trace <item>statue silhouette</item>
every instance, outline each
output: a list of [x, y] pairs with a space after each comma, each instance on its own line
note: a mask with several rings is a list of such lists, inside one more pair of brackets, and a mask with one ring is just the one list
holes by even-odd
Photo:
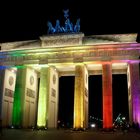
[[50, 33], [55, 33], [55, 28], [53, 27], [51, 22], [49, 20], [47, 24], [48, 26], [48, 33], [47, 31], [48, 35]]
[[59, 33], [63, 32], [62, 28], [60, 26], [60, 21], [58, 20], [56, 20], [55, 32], [58, 33]]
[[49, 20], [47, 24], [48, 26], [48, 33], [47, 31], [48, 34], [61, 33], [68, 33], [66, 32], [70, 33], [71, 32], [72, 33], [81, 31], [80, 30], [80, 19], [77, 19], [76, 23], [74, 26], [73, 23], [72, 24], [69, 18], [68, 19], [69, 16], [68, 11], [69, 13], [69, 9], [65, 10], [63, 10], [65, 19], [67, 20], [65, 20], [65, 24], [62, 28], [60, 25], [60, 21], [58, 20], [56, 20], [56, 23], [55, 28], [53, 27], [51, 22]]
[[68, 15], [69, 9], [65, 10], [63, 10], [64, 14], [64, 17], [67, 19], [69, 15], [69, 13]]
[[67, 19], [65, 22], [65, 32], [73, 32], [73, 25], [70, 21], [70, 19]]
[[79, 32], [80, 30], [80, 19], [77, 19], [77, 21], [74, 27], [74, 32]]

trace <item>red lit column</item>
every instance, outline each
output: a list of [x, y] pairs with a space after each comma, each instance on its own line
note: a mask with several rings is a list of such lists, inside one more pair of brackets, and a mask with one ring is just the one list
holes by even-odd
[[113, 115], [112, 106], [112, 65], [108, 63], [109, 64], [103, 64], [102, 69], [103, 67], [102, 76], [103, 92], [103, 128], [112, 128], [112, 113]]

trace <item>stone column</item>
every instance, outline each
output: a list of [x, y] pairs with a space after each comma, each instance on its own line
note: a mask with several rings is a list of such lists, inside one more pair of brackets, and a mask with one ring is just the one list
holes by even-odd
[[0, 119], [2, 119], [2, 107], [3, 103], [2, 105], [3, 101], [3, 89], [4, 81], [4, 77], [5, 71], [1, 65], [0, 67]]
[[25, 91], [25, 87], [26, 75], [25, 77], [26, 73], [26, 68], [24, 67], [20, 67], [22, 68], [18, 68], [17, 71], [16, 85], [15, 87], [14, 100], [13, 113], [13, 117], [12, 121], [14, 126], [17, 127], [21, 127], [22, 125], [23, 112], [23, 108], [25, 96], [24, 97], [25, 93], [24, 95]]
[[82, 64], [80, 64], [75, 67], [75, 85], [74, 102], [74, 127], [75, 129], [79, 129], [84, 128], [84, 129], [88, 127], [88, 85], [87, 87], [88, 83], [88, 75], [86, 67]]
[[131, 122], [138, 123], [140, 127], [140, 84], [139, 68], [139, 63], [135, 63], [137, 62], [133, 63], [129, 63], [128, 68], [128, 92], [129, 108], [129, 120], [131, 125], [133, 123]]
[[14, 68], [2, 69], [4, 68], [0, 69], [0, 93], [1, 91], [0, 96], [0, 117], [2, 120], [2, 125], [5, 127], [9, 126], [8, 127], [12, 125], [12, 116], [13, 110], [14, 94], [15, 89], [16, 77], [16, 68]]
[[25, 128], [32, 127], [36, 126], [35, 125], [36, 120], [36, 116], [37, 94], [37, 88], [38, 82], [37, 77], [37, 73], [34, 69], [26, 67], [21, 67], [23, 68], [19, 68], [17, 74], [17, 78], [15, 92], [14, 99], [13, 117], [13, 124], [16, 126], [21, 126]]
[[49, 94], [49, 81], [48, 83], [49, 79], [48, 81], [49, 77], [49, 69], [48, 67], [46, 68], [41, 68], [40, 73], [40, 78], [39, 93], [38, 107], [37, 122], [37, 126], [40, 127], [47, 127], [48, 121], [47, 123], [48, 117], [48, 102], [49, 98], [48, 100]]
[[103, 64], [102, 69], [103, 67], [102, 72], [102, 76], [103, 92], [103, 128], [112, 128], [113, 121], [112, 117], [113, 113], [112, 108], [112, 67], [110, 63], [106, 64]]
[[57, 69], [56, 71], [55, 67], [47, 67], [45, 68], [41, 68], [40, 73], [40, 77], [39, 94], [38, 107], [37, 124], [38, 127], [42, 127], [55, 128], [57, 127], [58, 109], [58, 81], [59, 79]]
[[57, 128], [58, 112], [58, 86], [59, 80], [58, 73], [55, 67], [50, 67], [49, 70], [50, 74], [49, 75], [49, 80], [48, 78], [49, 82], [49, 96], [48, 111], [48, 128]]

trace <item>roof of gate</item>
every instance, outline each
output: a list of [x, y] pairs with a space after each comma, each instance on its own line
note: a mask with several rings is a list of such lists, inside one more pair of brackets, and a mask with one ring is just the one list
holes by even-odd
[[120, 43], [136, 43], [136, 39], [137, 35], [136, 33], [132, 33], [130, 34], [116, 34], [100, 35], [93, 35], [84, 37], [83, 42], [83, 44], [89, 45], [100, 44], [105, 44]]
[[[137, 34], [136, 33], [132, 33], [130, 34], [114, 34], [102, 35], [98, 35], [84, 36], [82, 40], [82, 45], [93, 45], [108, 44], [125, 43], [136, 43]], [[4, 43], [0, 43], [1, 49], [2, 51], [14, 49], [22, 49], [33, 48], [37, 48], [41, 47], [41, 41], [39, 38], [38, 40], [34, 40], [22, 41], [12, 42]]]

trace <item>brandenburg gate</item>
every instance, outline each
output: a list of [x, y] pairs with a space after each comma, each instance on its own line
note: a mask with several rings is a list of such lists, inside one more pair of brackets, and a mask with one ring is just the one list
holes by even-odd
[[136, 42], [137, 34], [123, 34], [101, 35], [96, 35], [86, 36], [82, 33], [68, 33], [66, 34], [59, 34], [42, 36], [37, 40], [19, 41], [17, 42], [1, 43], [0, 60], [0, 117], [2, 120], [3, 127], [12, 126], [17, 126], [25, 128], [35, 126], [42, 127], [55, 128], [57, 127], [59, 94], [58, 89], [59, 81], [59, 77], [64, 76], [75, 76], [74, 95], [74, 105], [73, 128], [77, 129], [82, 128], [88, 128], [88, 106], [89, 102], [88, 89], [88, 79], [89, 75], [102, 75], [103, 115], [103, 128], [111, 128], [113, 124], [113, 111], [112, 74], [127, 74], [128, 87], [129, 121], [131, 125], [132, 122], [140, 124], [140, 87], [139, 66], [140, 44]]

